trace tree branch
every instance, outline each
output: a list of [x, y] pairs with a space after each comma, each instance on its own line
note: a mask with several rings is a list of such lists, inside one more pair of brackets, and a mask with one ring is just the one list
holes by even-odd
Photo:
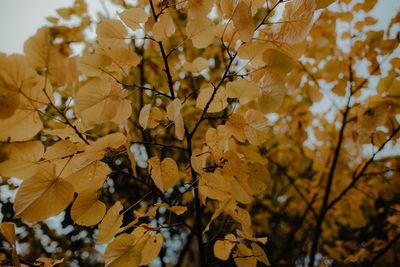
[[372, 266], [388, 251], [400, 238], [400, 234], [396, 234], [398, 235], [390, 241], [383, 249], [379, 251], [377, 255], [372, 259], [368, 266]]
[[[162, 56], [164, 63], [165, 67], [164, 71], [165, 71], [167, 76], [169, 89], [171, 96], [172, 99], [175, 99], [175, 96], [173, 88], [173, 83], [168, 62], [168, 58], [165, 52], [163, 45], [161, 41], [156, 42], [158, 43]], [[156, 22], [158, 21], [158, 17], [161, 13], [158, 16], [155, 12], [154, 6], [152, 0], [149, 0], [149, 1], [151, 8], [152, 13], [155, 21]]]
[[328, 210], [327, 208], [328, 204], [329, 196], [331, 191], [331, 187], [333, 182], [335, 170], [337, 166], [338, 161], [343, 140], [344, 132], [346, 125], [347, 118], [350, 108], [350, 103], [353, 92], [352, 87], [353, 79], [352, 62], [350, 57], [349, 64], [349, 95], [346, 106], [345, 111], [343, 115], [342, 124], [341, 128], [339, 132], [339, 136], [337, 144], [335, 149], [332, 164], [328, 176], [327, 184], [325, 190], [322, 206], [316, 223], [316, 227], [312, 243], [311, 251], [309, 256], [310, 260], [308, 266], [313, 267], [315, 263], [315, 256], [318, 250], [319, 241], [321, 233], [323, 221]]

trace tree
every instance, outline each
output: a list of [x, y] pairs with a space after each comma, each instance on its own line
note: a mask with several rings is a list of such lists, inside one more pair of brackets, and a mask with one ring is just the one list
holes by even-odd
[[[400, 234], [400, 158], [395, 146], [399, 136], [400, 87], [398, 54], [400, 13], [382, 30], [371, 14], [378, 1], [334, 1], [297, 0], [138, 1], [133, 5], [118, 0], [113, 1], [122, 11], [111, 18], [101, 16], [96, 28], [96, 42], [87, 41], [85, 34], [92, 23], [83, 0], [76, 0], [72, 7], [58, 10], [58, 17], [47, 18], [53, 25], [39, 29], [24, 45], [24, 55], [0, 55], [0, 129], [1, 153], [0, 174], [5, 188], [17, 190], [15, 199], [2, 199], [3, 235], [0, 260], [5, 264], [34, 266], [35, 260], [47, 266], [62, 264], [81, 266], [127, 266], [147, 265], [154, 260], [162, 266], [204, 266], [309, 265], [398, 265], [398, 249]], [[52, 230], [44, 220], [61, 213], [61, 229]], [[78, 44], [84, 47], [82, 56], [73, 56], [72, 48]], [[103, 257], [96, 247], [107, 243]], [[22, 181], [15, 189], [15, 180], [7, 177], [16, 177]], [[71, 26], [70, 20], [80, 22]], [[16, 239], [22, 246], [17, 249]]]

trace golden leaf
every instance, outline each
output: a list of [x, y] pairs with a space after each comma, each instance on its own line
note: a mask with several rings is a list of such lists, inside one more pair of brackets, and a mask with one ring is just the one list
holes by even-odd
[[158, 41], [164, 41], [168, 39], [175, 31], [175, 26], [172, 17], [168, 14], [162, 14], [159, 18], [159, 19], [153, 26], [153, 35], [155, 40]]
[[217, 240], [215, 243], [213, 248], [215, 257], [216, 257], [224, 261], [228, 260], [230, 254], [232, 250], [236, 245], [236, 238], [233, 234], [229, 234], [225, 236], [224, 240]]
[[106, 211], [106, 207], [104, 203], [98, 200], [97, 193], [95, 190], [84, 190], [78, 194], [78, 196], [74, 202], [71, 209], [71, 217], [75, 223], [79, 225], [90, 226], [99, 223], [102, 219]]
[[[220, 112], [226, 108], [228, 104], [227, 99], [227, 95], [224, 87], [221, 86], [216, 93], [208, 107], [207, 112], [210, 113]], [[201, 89], [197, 99], [196, 102], [196, 107], [202, 109], [203, 111], [209, 101], [215, 89], [212, 87], [207, 87], [202, 89]]]
[[126, 25], [133, 30], [139, 29], [141, 27], [139, 23], [144, 23], [148, 20], [148, 16], [144, 9], [140, 8], [129, 8], [131, 9], [127, 9], [121, 13], [119, 13], [119, 16]]
[[159, 157], [153, 157], [148, 160], [149, 166], [149, 171], [154, 182], [157, 187], [163, 192], [164, 192], [174, 186], [179, 179], [179, 173], [178, 168], [175, 161], [171, 158], [165, 158], [161, 163]]
[[[120, 215], [120, 212], [123, 208], [121, 203], [118, 200], [107, 212], [102, 221], [98, 229], [97, 242], [97, 244], [104, 244], [109, 242], [114, 236], [114, 235], [118, 233], [119, 229], [122, 224], [123, 217], [124, 216]], [[107, 262], [106, 260], [106, 265], [108, 265]], [[114, 242], [118, 237], [113, 241]]]
[[184, 136], [184, 123], [183, 118], [181, 112], [182, 105], [179, 99], [175, 98], [167, 107], [167, 115], [170, 120], [174, 122], [175, 126], [175, 133], [176, 137], [180, 140], [183, 140]]
[[66, 208], [73, 198], [73, 186], [68, 182], [56, 176], [55, 165], [48, 163], [43, 163], [39, 165], [38, 172], [32, 177], [24, 181], [19, 188], [14, 203], [15, 216], [31, 222], [44, 220], [49, 217], [57, 215]]

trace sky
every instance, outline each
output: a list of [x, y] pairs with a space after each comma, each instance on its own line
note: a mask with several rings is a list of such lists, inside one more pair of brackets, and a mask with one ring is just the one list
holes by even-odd
[[[39, 28], [49, 24], [46, 19], [46, 17], [57, 16], [56, 9], [70, 7], [73, 5], [74, 0], [0, 0], [0, 52], [9, 54], [16, 53], [23, 53], [23, 44], [30, 36], [34, 35]], [[89, 14], [95, 19], [98, 12], [104, 12], [101, 2], [107, 2], [103, 0], [85, 0], [88, 5]], [[114, 16], [116, 13], [116, 9], [107, 4], [107, 8]]]
[[[40, 27], [48, 24], [45, 18], [49, 16], [56, 16], [56, 11], [55, 10], [59, 8], [72, 6], [74, 0], [0, 0], [0, 52], [4, 52], [8, 54], [15, 53], [23, 53], [23, 45], [26, 39], [35, 34]], [[382, 21], [382, 23], [387, 24], [392, 16], [400, 9], [400, 0], [380, 0], [381, 3], [375, 8], [374, 12]], [[104, 10], [100, 2], [108, 2], [103, 0], [86, 0], [89, 9], [89, 13], [95, 18], [96, 13]], [[115, 10], [110, 6], [107, 7], [112, 15], [115, 15]]]

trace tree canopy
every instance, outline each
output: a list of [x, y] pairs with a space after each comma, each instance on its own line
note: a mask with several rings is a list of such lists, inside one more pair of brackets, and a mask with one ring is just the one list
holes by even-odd
[[[400, 11], [384, 21], [377, 9], [386, 3], [382, 0], [167, 0], [109, 1], [97, 19], [90, 17], [85, 0], [75, 0], [72, 6], [57, 10], [57, 16], [47, 18], [50, 25], [41, 28], [24, 43], [24, 54], [0, 55], [0, 137], [1, 213], [0, 266], [240, 266], [400, 266], [400, 150], [397, 143], [400, 137]], [[114, 5], [120, 11], [114, 14], [107, 10], [107, 5]]]

